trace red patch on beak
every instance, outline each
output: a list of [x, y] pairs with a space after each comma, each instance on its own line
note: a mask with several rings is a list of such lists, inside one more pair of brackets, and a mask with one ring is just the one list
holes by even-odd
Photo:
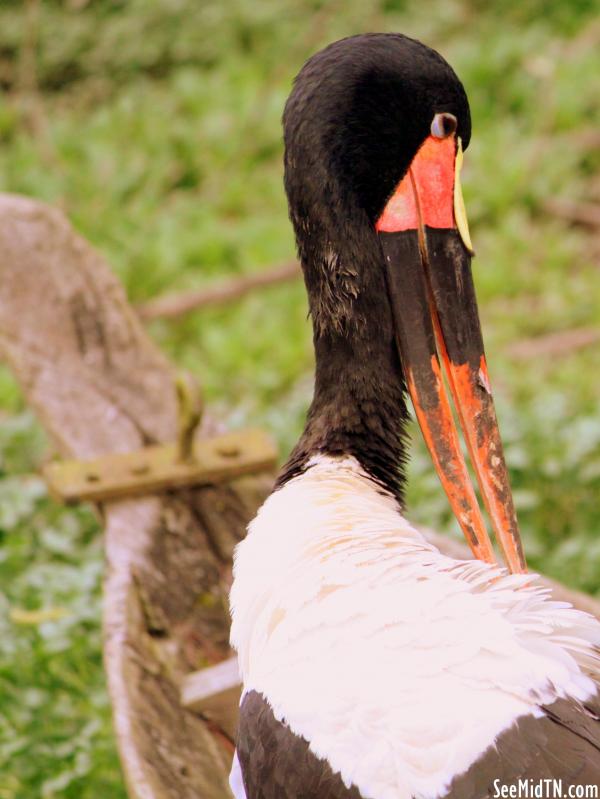
[[456, 141], [453, 135], [441, 140], [430, 135], [421, 146], [404, 177], [400, 182], [376, 223], [376, 231], [381, 232], [395, 232], [418, 229], [425, 226], [436, 228], [453, 229], [455, 225], [453, 208], [456, 152]]

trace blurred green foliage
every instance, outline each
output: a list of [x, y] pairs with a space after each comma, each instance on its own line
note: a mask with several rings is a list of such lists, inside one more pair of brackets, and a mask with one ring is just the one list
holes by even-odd
[[[573, 585], [600, 594], [600, 477], [599, 348], [525, 361], [512, 358], [510, 345], [521, 338], [593, 323], [600, 319], [599, 245], [584, 229], [572, 228], [546, 212], [547, 198], [600, 199], [599, 152], [588, 143], [600, 120], [600, 101], [594, 79], [600, 69], [599, 3], [591, 0], [454, 0], [408, 1], [233, 0], [196, 3], [191, 0], [1, 0], [0, 19], [0, 189], [39, 197], [63, 208], [79, 230], [106, 255], [136, 302], [163, 292], [203, 286], [225, 275], [243, 274], [289, 259], [294, 249], [282, 187], [280, 115], [292, 78], [308, 55], [332, 39], [366, 30], [400, 30], [438, 48], [455, 67], [469, 92], [475, 128], [462, 181], [478, 256], [474, 264], [488, 353], [520, 518], [531, 565]], [[44, 437], [7, 370], [0, 372], [0, 405], [5, 411], [0, 438], [0, 799], [121, 797], [125, 795], [113, 743], [102, 668], [99, 626], [102, 559], [99, 526], [89, 509], [63, 510], [51, 502], [35, 473], [47, 448]], [[150, 326], [156, 341], [178, 364], [197, 373], [215, 410], [231, 425], [262, 424], [276, 433], [285, 454], [299, 433], [311, 390], [312, 350], [303, 289], [299, 282], [259, 292], [238, 303]], [[445, 500], [417, 434], [411, 468], [410, 515], [421, 523], [456, 532]]]

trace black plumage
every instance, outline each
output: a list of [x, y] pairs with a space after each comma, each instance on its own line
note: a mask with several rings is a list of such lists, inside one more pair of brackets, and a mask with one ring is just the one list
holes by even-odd
[[465, 90], [452, 69], [438, 53], [401, 34], [369, 34], [338, 41], [312, 57], [299, 73], [284, 111], [285, 187], [309, 299], [309, 308], [313, 323], [316, 360], [315, 390], [304, 433], [279, 477], [279, 485], [300, 472], [314, 453], [355, 455], [373, 478], [403, 500], [405, 452], [404, 432], [408, 418], [403, 373], [394, 340], [394, 323], [387, 295], [382, 250], [373, 224], [427, 135], [434, 113], [446, 111], [456, 115], [464, 147], [468, 144], [472, 127]]
[[[463, 774], [456, 777], [443, 799], [466, 799], [471, 797], [479, 799], [493, 799], [502, 787], [526, 783], [530, 787], [539, 786], [542, 780], [560, 781], [564, 797], [569, 788], [579, 786], [600, 786], [600, 693], [583, 704], [571, 699], [562, 699], [542, 708], [544, 716], [524, 715], [498, 737], [494, 744]], [[545, 789], [544, 796], [552, 796], [554, 787]], [[525, 795], [523, 787], [519, 795]]]
[[[438, 799], [491, 799], [498, 796], [502, 787], [527, 783], [531, 789], [545, 780], [558, 780], [565, 797], [569, 788], [579, 786], [600, 786], [600, 693], [583, 704], [573, 700], [561, 699], [544, 708], [542, 717], [522, 716], [508, 729], [462, 774], [455, 777], [448, 789]], [[237, 747], [248, 799], [362, 799], [355, 786], [346, 788], [339, 775], [333, 773], [328, 763], [311, 752], [307, 741], [293, 733], [285, 723], [277, 720], [267, 701], [258, 692], [250, 691], [243, 699]], [[553, 789], [548, 788], [543, 796], [550, 796]]]
[[317, 799], [362, 799], [356, 787], [346, 788], [339, 775], [334, 773], [326, 761], [318, 758], [311, 752], [307, 741], [291, 732], [287, 725], [278, 721], [265, 698], [257, 691], [250, 691], [245, 695], [240, 708], [240, 722], [237, 741], [237, 752], [244, 778], [245, 789], [248, 799]]

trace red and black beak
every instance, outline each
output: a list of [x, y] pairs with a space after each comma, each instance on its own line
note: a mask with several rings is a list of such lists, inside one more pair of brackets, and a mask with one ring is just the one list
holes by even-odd
[[462, 151], [460, 140], [453, 135], [438, 139], [432, 135], [426, 139], [376, 224], [385, 257], [388, 287], [394, 314], [399, 349], [407, 383], [419, 423], [440, 479], [465, 536], [475, 557], [494, 564], [495, 556], [461, 449], [442, 373], [441, 360], [483, 499], [510, 572], [522, 573], [527, 570], [515, 513], [488, 376], [470, 263], [472, 253], [459, 179]]

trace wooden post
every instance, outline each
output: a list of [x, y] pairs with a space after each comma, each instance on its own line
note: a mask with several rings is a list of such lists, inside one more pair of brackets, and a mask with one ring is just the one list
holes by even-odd
[[[184, 675], [204, 665], [216, 664], [231, 655], [228, 645], [229, 618], [227, 601], [232, 550], [271, 484], [271, 474], [239, 478], [231, 483], [117, 501], [98, 506], [105, 524], [106, 573], [104, 589], [104, 655], [118, 744], [130, 795], [136, 799], [222, 799], [229, 795], [227, 777], [233, 747], [228, 732], [181, 706], [180, 689]], [[61, 213], [41, 203], [18, 196], [0, 195], [0, 354], [8, 361], [28, 400], [63, 455], [81, 459], [137, 449], [142, 445], [174, 441], [177, 430], [174, 370], [154, 346], [127, 301], [123, 289], [102, 258], [72, 228]], [[203, 424], [204, 432], [217, 432], [209, 417]]]

